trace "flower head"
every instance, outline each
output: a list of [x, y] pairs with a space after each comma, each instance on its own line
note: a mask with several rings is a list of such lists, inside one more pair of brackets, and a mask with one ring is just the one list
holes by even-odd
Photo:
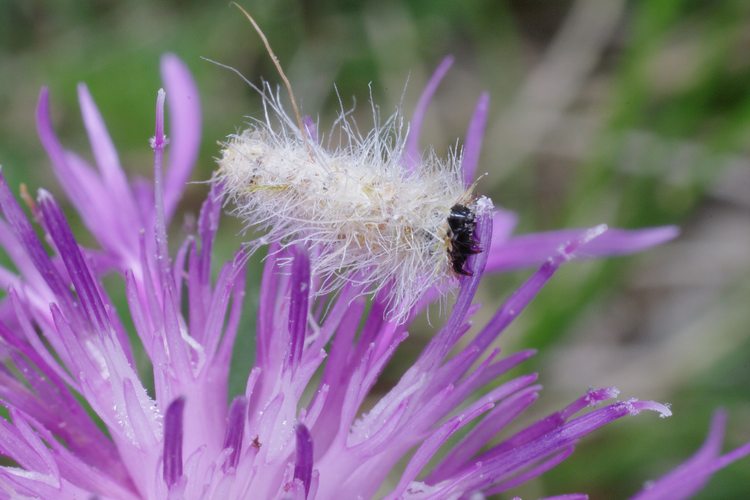
[[[50, 124], [47, 92], [41, 94], [37, 116], [39, 131], [57, 178], [100, 248], [86, 249], [76, 239], [56, 199], [45, 190], [30, 202], [31, 219], [24, 213], [4, 179], [0, 176], [0, 240], [15, 268], [0, 269], [0, 278], [8, 292], [0, 307], [0, 344], [8, 366], [0, 371], [0, 398], [10, 418], [0, 420], [0, 451], [14, 463], [0, 468], [0, 487], [9, 497], [76, 498], [99, 495], [109, 498], [395, 498], [459, 498], [474, 492], [493, 494], [509, 490], [566, 460], [581, 438], [616, 419], [648, 410], [667, 417], [671, 411], [659, 402], [618, 399], [614, 388], [592, 389], [561, 410], [511, 433], [507, 430], [539, 397], [535, 374], [498, 379], [534, 354], [531, 350], [505, 355], [490, 346], [562, 265], [576, 256], [642, 248], [673, 234], [672, 228], [648, 233], [612, 233], [603, 227], [537, 237], [513, 247], [507, 216], [483, 212], [477, 219], [477, 239], [488, 250], [468, 259], [474, 275], [461, 278], [455, 304], [441, 328], [393, 388], [373, 402], [373, 387], [399, 345], [407, 339], [407, 325], [384, 319], [388, 284], [368, 305], [356, 281], [349, 280], [336, 296], [314, 299], [315, 279], [305, 247], [291, 247], [270, 252], [263, 274], [257, 318], [256, 359], [243, 393], [228, 402], [227, 380], [234, 342], [243, 310], [245, 254], [241, 249], [216, 271], [211, 255], [221, 213], [221, 194], [215, 185], [200, 210], [196, 231], [170, 255], [166, 231], [195, 160], [200, 129], [197, 89], [183, 64], [172, 55], [161, 61], [166, 90], [157, 95], [153, 183], [129, 183], [101, 118], [85, 86], [78, 87], [81, 107], [96, 166], [60, 145]], [[472, 300], [483, 272], [539, 262], [541, 266], [456, 355], [451, 353], [471, 328]], [[464, 173], [474, 171], [487, 101], [483, 96], [469, 131]], [[107, 274], [120, 277], [127, 296], [127, 310], [116, 310], [101, 281]], [[138, 343], [151, 361], [152, 393], [136, 371], [134, 351]], [[164, 101], [170, 108], [170, 138], [165, 136]], [[524, 244], [537, 253], [525, 260], [519, 257]], [[422, 111], [418, 111], [411, 134], [417, 138]], [[135, 337], [129, 335], [122, 318], [133, 320]], [[503, 247], [512, 258], [502, 261]]]

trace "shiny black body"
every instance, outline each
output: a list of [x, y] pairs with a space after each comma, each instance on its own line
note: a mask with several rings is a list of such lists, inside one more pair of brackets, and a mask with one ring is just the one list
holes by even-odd
[[476, 227], [476, 220], [474, 212], [468, 207], [461, 204], [455, 204], [451, 209], [450, 214], [447, 220], [449, 228], [448, 234], [449, 240], [449, 244], [448, 253], [452, 268], [456, 274], [466, 276], [471, 276], [474, 274], [465, 267], [467, 261], [470, 256], [482, 252], [478, 246], [475, 233]]

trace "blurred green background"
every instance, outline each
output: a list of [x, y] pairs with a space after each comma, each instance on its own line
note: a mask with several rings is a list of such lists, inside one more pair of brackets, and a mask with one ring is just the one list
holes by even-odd
[[[750, 165], [750, 2], [742, 0], [604, 0], [550, 1], [535, 0], [295, 1], [242, 2], [262, 25], [289, 75], [304, 111], [329, 125], [337, 110], [334, 82], [347, 105], [357, 100], [361, 126], [369, 123], [369, 92], [385, 112], [400, 104], [411, 111], [429, 74], [445, 55], [454, 54], [457, 61], [438, 92], [427, 119], [423, 144], [445, 152], [463, 133], [478, 94], [487, 89], [492, 97], [489, 127], [479, 171], [489, 173], [478, 190], [520, 215], [520, 232], [605, 223], [629, 228], [679, 223], [684, 235], [673, 243], [633, 258], [572, 264], [561, 271], [501, 341], [507, 351], [530, 346], [541, 350], [534, 362], [545, 388], [536, 416], [560, 407], [592, 386], [616, 385], [628, 396], [671, 402], [675, 415], [665, 422], [649, 414], [619, 422], [586, 439], [568, 462], [517, 492], [526, 498], [565, 492], [589, 492], [593, 498], [624, 498], [689, 456], [703, 440], [712, 411], [720, 405], [729, 411], [728, 449], [750, 439]], [[33, 115], [39, 87], [50, 85], [56, 127], [65, 144], [84, 153], [88, 151], [76, 104], [76, 82], [86, 82], [100, 107], [126, 167], [134, 175], [150, 175], [150, 148], [159, 56], [165, 52], [176, 52], [189, 66], [200, 87], [204, 114], [204, 141], [194, 181], [210, 178], [219, 141], [259, 111], [259, 98], [236, 75], [200, 58], [205, 56], [236, 68], [254, 82], [279, 79], [249, 24], [227, 2], [122, 0], [76, 1], [0, 0], [0, 160], [12, 185], [56, 187], [36, 136]], [[700, 498], [750, 498], [750, 461], [744, 460], [717, 474]], [[484, 279], [480, 324], [528, 272]], [[384, 377], [383, 388], [396, 379], [436, 327], [421, 323]], [[235, 362], [235, 387], [241, 386], [252, 359], [253, 313], [249, 313]], [[228, 257], [239, 241], [237, 223], [225, 221], [217, 259]], [[182, 206], [185, 213], [196, 212], [206, 186], [194, 184]], [[257, 262], [249, 274], [252, 285], [258, 284]]]

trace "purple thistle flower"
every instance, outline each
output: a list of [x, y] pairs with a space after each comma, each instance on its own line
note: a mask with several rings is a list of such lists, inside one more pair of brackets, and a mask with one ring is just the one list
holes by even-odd
[[[170, 257], [166, 230], [196, 159], [200, 133], [200, 111], [196, 87], [184, 65], [173, 56], [165, 56], [161, 67], [166, 89], [157, 95], [153, 183], [129, 183], [99, 113], [85, 86], [78, 87], [82, 113], [96, 166], [60, 145], [51, 127], [47, 91], [41, 93], [37, 115], [38, 130], [58, 180], [100, 248], [94, 251], [78, 244], [56, 199], [42, 190], [30, 212], [42, 231], [39, 236], [0, 175], [0, 241], [16, 269], [0, 269], [7, 296], [0, 304], [0, 346], [7, 362], [0, 372], [0, 398], [10, 417], [0, 420], [0, 452], [14, 463], [0, 467], [0, 488], [7, 497], [76, 498], [373, 498], [461, 498], [476, 491], [491, 494], [508, 491], [565, 461], [581, 438], [616, 419], [649, 410], [663, 417], [670, 415], [668, 407], [652, 401], [618, 400], [614, 388], [593, 389], [563, 409], [513, 432], [506, 431], [540, 396], [535, 374], [497, 381], [499, 377], [535, 354], [529, 350], [505, 356], [490, 347], [564, 262], [574, 258], [635, 251], [675, 236], [674, 228], [629, 232], [607, 231], [604, 227], [510, 238], [511, 220], [507, 212], [480, 215], [476, 225], [479, 242], [489, 249], [468, 259], [474, 275], [461, 278], [455, 304], [444, 324], [395, 386], [375, 402], [367, 401], [380, 374], [407, 335], [407, 325], [384, 320], [386, 289], [369, 306], [353, 281], [325, 306], [310, 298], [314, 282], [307, 253], [299, 247], [271, 253], [265, 262], [257, 318], [256, 360], [243, 394], [228, 402], [227, 388], [230, 360], [242, 310], [245, 282], [244, 255], [241, 250], [213, 276], [212, 249], [221, 213], [221, 194], [215, 186], [201, 208], [196, 231]], [[536, 264], [542, 265], [455, 356], [450, 354], [471, 328], [472, 301], [483, 272]], [[747, 451], [746, 447], [716, 459], [717, 426], [707, 450], [643, 495], [672, 488], [677, 476], [700, 468], [702, 475], [680, 491], [696, 491], [714, 470]], [[469, 129], [464, 167], [469, 179], [476, 166], [488, 101], [483, 95]], [[150, 395], [135, 370], [134, 347], [120, 318], [129, 314], [139, 342], [152, 364], [154, 392]], [[116, 311], [100, 281], [108, 273], [123, 278], [129, 310]], [[415, 149], [424, 108], [448, 64], [444, 63], [420, 102], [410, 139]], [[164, 101], [170, 109], [170, 140], [165, 136]]]

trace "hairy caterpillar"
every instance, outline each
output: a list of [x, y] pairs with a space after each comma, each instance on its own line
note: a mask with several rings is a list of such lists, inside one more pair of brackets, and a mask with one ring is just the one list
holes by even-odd
[[230, 137], [223, 145], [215, 180], [222, 183], [236, 215], [249, 226], [259, 230], [265, 235], [250, 243], [252, 249], [264, 244], [303, 245], [310, 251], [312, 272], [321, 282], [314, 293], [326, 294], [353, 280], [372, 294], [388, 286], [389, 318], [401, 320], [426, 292], [434, 287], [442, 291], [458, 276], [472, 274], [465, 264], [470, 255], [481, 252], [474, 235], [477, 215], [493, 208], [488, 198], [477, 198], [464, 186], [460, 170], [460, 155], [455, 150], [444, 160], [431, 151], [425, 154], [415, 170], [406, 169], [402, 160], [406, 141], [402, 118], [398, 112], [379, 125], [377, 109], [373, 106], [375, 125], [369, 133], [362, 135], [343, 110], [335, 126], [339, 140], [336, 145], [319, 143], [313, 123], [304, 124], [287, 80], [265, 37], [250, 16], [244, 12], [263, 40], [289, 91], [296, 121], [285, 113], [276, 94], [266, 84], [263, 89], [265, 116], [263, 120], [253, 119], [246, 130]]

